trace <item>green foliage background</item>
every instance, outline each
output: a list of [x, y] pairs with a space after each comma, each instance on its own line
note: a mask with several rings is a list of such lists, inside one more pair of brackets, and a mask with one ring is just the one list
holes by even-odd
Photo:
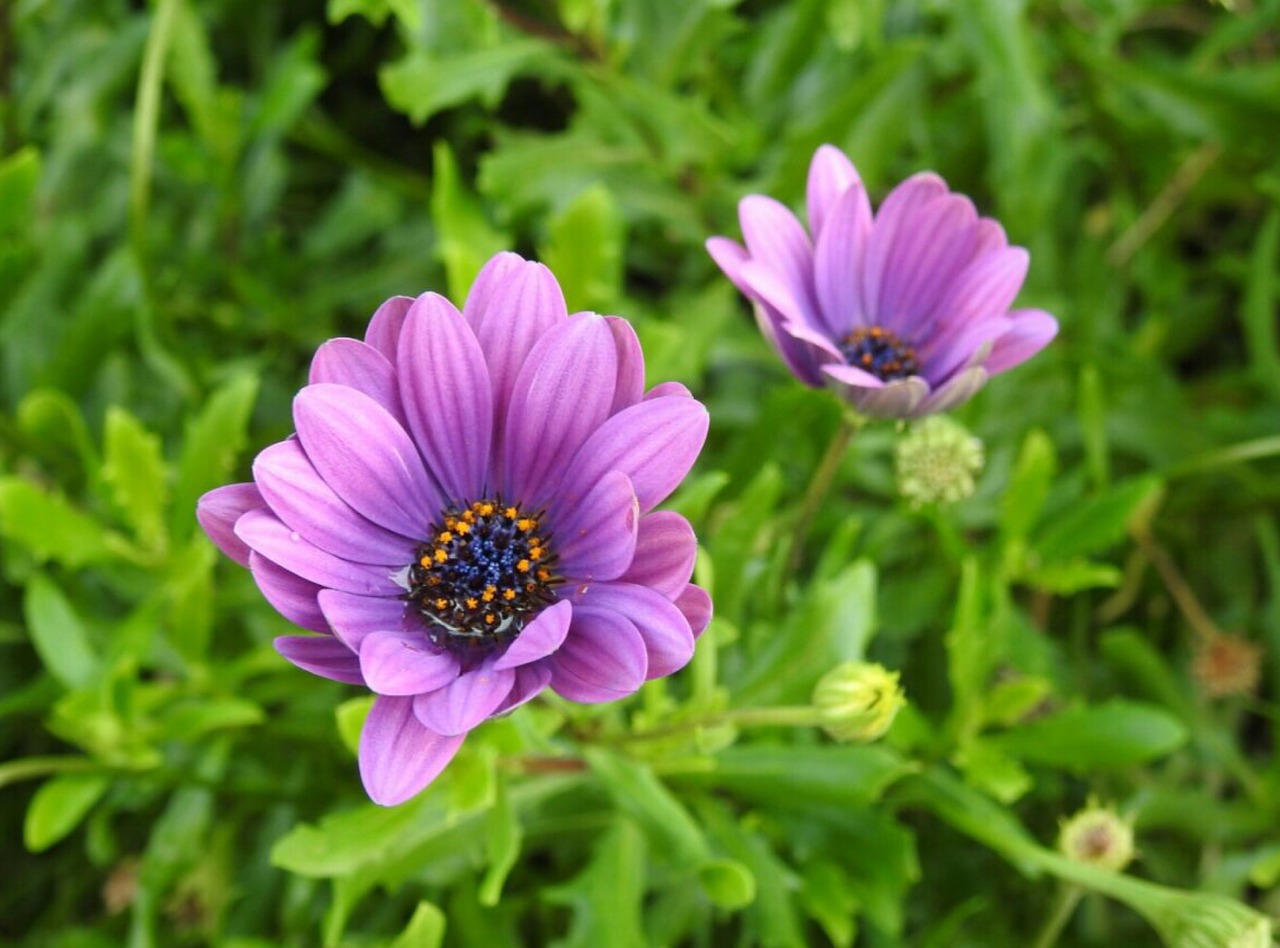
[[[509, 0], [154, 0], [11, 0], [0, 9], [0, 839], [4, 839], [0, 932], [8, 944], [73, 948], [115, 945], [1023, 945], [1055, 937], [1054, 911], [1089, 891], [1058, 936], [1063, 945], [1216, 944], [1280, 906], [1280, 775], [1274, 729], [1280, 669], [1280, 350], [1277, 340], [1280, 251], [1280, 1], [980, 0]], [[696, 524], [718, 615], [690, 668], [621, 705], [581, 708], [548, 699], [479, 729], [438, 784], [410, 804], [384, 811], [364, 800], [351, 748], [365, 705], [353, 689], [300, 674], [270, 649], [287, 625], [194, 528], [193, 502], [205, 489], [246, 476], [254, 452], [290, 431], [290, 403], [316, 345], [332, 335], [356, 335], [384, 297], [439, 289], [460, 302], [482, 261], [508, 247], [549, 263], [574, 307], [626, 315], [644, 341], [651, 382], [681, 379], [711, 407], [712, 435], [695, 474], [673, 502]], [[1022, 302], [1055, 312], [1063, 334], [1042, 356], [1000, 378], [957, 414], [985, 443], [989, 463], [974, 497], [951, 509], [914, 511], [894, 496], [891, 424], [866, 428], [845, 458], [793, 578], [782, 579], [786, 546], [808, 481], [841, 417], [834, 399], [790, 380], [701, 246], [709, 234], [737, 235], [736, 201], [758, 191], [799, 206], [809, 156], [824, 141], [847, 151], [878, 199], [910, 172], [935, 168], [1033, 255]], [[812, 728], [751, 727], [745, 710], [805, 705], [816, 678], [840, 660], [868, 656], [901, 671], [911, 705], [878, 745], [836, 745]], [[1135, 820], [1143, 883], [1080, 870], [1050, 852], [1059, 822], [1094, 796]], [[1253, 644], [1259, 681], [1250, 694], [1219, 697], [1194, 662], [1224, 632]], [[1187, 917], [1217, 926], [1214, 941], [1193, 941]], [[1174, 889], [1231, 899], [1189, 902]]]

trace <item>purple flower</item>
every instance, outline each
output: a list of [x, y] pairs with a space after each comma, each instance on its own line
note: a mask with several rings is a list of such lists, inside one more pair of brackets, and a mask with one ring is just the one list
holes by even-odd
[[740, 202], [740, 220], [746, 247], [721, 236], [708, 239], [707, 250], [732, 282], [753, 302], [762, 332], [797, 378], [812, 387], [832, 386], [861, 412], [874, 417], [910, 418], [947, 410], [973, 396], [989, 378], [1030, 358], [1055, 336], [1058, 322], [1045, 310], [1009, 309], [1024, 279], [1029, 259], [1026, 249], [1009, 245], [1003, 229], [995, 220], [979, 217], [972, 203], [933, 173], [917, 174], [894, 188], [873, 217], [866, 191], [854, 166], [840, 150], [824, 144], [813, 157], [807, 187], [808, 232], [785, 206], [767, 196], [751, 195]]
[[224, 552], [250, 569], [264, 596], [285, 618], [319, 635], [282, 636], [275, 646], [291, 663], [323, 677], [366, 686], [377, 695], [360, 738], [359, 764], [366, 791], [379, 804], [397, 804], [418, 793], [451, 761], [468, 730], [531, 699], [546, 687], [573, 701], [600, 702], [628, 696], [647, 680], [670, 674], [687, 664], [712, 611], [708, 594], [690, 583], [697, 545], [689, 523], [678, 514], [653, 510], [688, 474], [709, 427], [707, 411], [683, 386], [671, 382], [645, 391], [643, 358], [637, 338], [625, 320], [588, 313], [568, 314], [559, 286], [548, 269], [509, 253], [492, 258], [478, 277], [462, 313], [438, 294], [389, 300], [374, 314], [363, 341], [339, 337], [320, 346], [293, 410], [297, 435], [262, 450], [253, 464], [253, 482], [217, 488], [200, 499], [197, 515], [205, 531]]

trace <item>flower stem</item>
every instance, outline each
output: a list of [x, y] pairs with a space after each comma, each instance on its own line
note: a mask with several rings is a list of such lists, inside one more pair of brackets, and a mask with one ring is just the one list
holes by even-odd
[[626, 743], [663, 739], [676, 736], [703, 728], [724, 726], [809, 727], [818, 726], [823, 716], [819, 710], [811, 706], [781, 706], [777, 707], [727, 709], [722, 711], [688, 718], [683, 720], [622, 736], [621, 740]]
[[1062, 884], [1058, 888], [1051, 914], [1047, 918], [1033, 944], [1033, 948], [1052, 948], [1057, 942], [1065, 926], [1071, 917], [1084, 894], [1084, 890], [1076, 884]]
[[827, 497], [848, 447], [861, 425], [845, 413], [815, 471], [807, 489], [801, 510], [790, 536], [786, 564], [781, 577], [779, 592], [785, 588], [787, 580], [797, 572], [804, 550], [804, 543], [814, 518]]

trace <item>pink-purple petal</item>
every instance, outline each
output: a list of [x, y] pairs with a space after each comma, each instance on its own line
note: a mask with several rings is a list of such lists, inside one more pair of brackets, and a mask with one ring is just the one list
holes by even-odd
[[273, 643], [277, 651], [287, 660], [296, 666], [318, 676], [348, 684], [364, 685], [357, 657], [339, 641], [329, 636], [285, 636], [276, 638]]
[[359, 747], [359, 768], [366, 792], [375, 803], [386, 806], [396, 805], [410, 799], [431, 783], [455, 755], [463, 740], [462, 736], [447, 737], [431, 731], [421, 725], [414, 714], [412, 698], [380, 696], [375, 700], [363, 727]]
[[879, 323], [887, 314], [881, 310], [881, 297], [896, 250], [899, 235], [915, 226], [917, 211], [932, 199], [947, 193], [947, 186], [938, 176], [931, 173], [922, 173], [913, 176], [895, 187], [886, 198], [876, 215], [868, 241], [863, 273], [863, 300], [872, 323]]
[[879, 325], [906, 338], [914, 340], [923, 324], [927, 326], [937, 300], [972, 258], [978, 215], [971, 201], [960, 195], [949, 193], [928, 202], [920, 208], [913, 223], [902, 228], [887, 264], [878, 307]]
[[570, 601], [562, 600], [546, 608], [522, 629], [517, 637], [497, 659], [494, 664], [495, 670], [502, 671], [519, 668], [538, 661], [555, 652], [564, 641], [571, 623], [573, 609]]
[[629, 477], [623, 472], [615, 470], [604, 473], [583, 496], [573, 495], [571, 485], [581, 485], [581, 481], [571, 480], [559, 494], [552, 509], [557, 512], [554, 529], [560, 571], [571, 580], [591, 581], [616, 579], [629, 567], [635, 554], [638, 524], [640, 517], [637, 497]]
[[524, 665], [515, 669], [515, 681], [508, 696], [499, 707], [494, 710], [492, 716], [504, 714], [524, 704], [542, 692], [550, 682], [552, 675], [548, 663], [542, 662], [536, 664]]
[[710, 595], [702, 588], [696, 585], [690, 584], [685, 589], [675, 600], [675, 604], [685, 616], [689, 623], [695, 639], [703, 633], [709, 624], [713, 614], [713, 605]]
[[358, 653], [365, 637], [376, 632], [401, 633], [410, 632], [423, 633], [420, 621], [411, 614], [409, 606], [403, 598], [365, 596], [332, 589], [321, 589], [317, 597], [319, 606], [333, 633], [353, 651]]
[[356, 594], [394, 596], [404, 591], [393, 581], [391, 573], [387, 568], [351, 562], [324, 551], [304, 539], [297, 531], [293, 531], [272, 514], [264, 510], [250, 510], [237, 521], [235, 532], [249, 547], [285, 570], [321, 587], [339, 589]]
[[810, 311], [813, 307], [813, 249], [808, 235], [793, 213], [778, 201], [764, 196], [748, 196], [739, 205], [739, 217], [747, 249], [753, 260], [775, 273], [786, 286], [796, 301]]
[[460, 669], [457, 659], [447, 651], [434, 645], [424, 633], [379, 631], [370, 633], [362, 639], [359, 651], [359, 663], [368, 687], [377, 694], [396, 696], [417, 695], [444, 687], [458, 677]]
[[342, 385], [361, 391], [383, 406], [403, 425], [404, 416], [393, 365], [379, 349], [358, 340], [347, 338], [335, 338], [321, 345], [312, 360], [309, 375], [309, 384], [330, 383]]
[[689, 522], [680, 514], [669, 511], [656, 511], [640, 519], [632, 562], [620, 579], [624, 581], [650, 587], [667, 598], [672, 600], [681, 593], [691, 578], [697, 557], [697, 541]]
[[856, 327], [868, 325], [867, 308], [862, 298], [860, 281], [852, 276], [862, 272], [868, 237], [872, 228], [872, 215], [865, 191], [859, 183], [845, 191], [831, 209], [827, 222], [816, 242], [814, 263], [816, 292], [824, 324], [836, 339], [844, 337]]
[[562, 322], [543, 336], [531, 353], [514, 385], [503, 446], [502, 486], [506, 496], [534, 508], [550, 503], [569, 460], [608, 416], [613, 402], [617, 372], [617, 354], [613, 336], [604, 317], [581, 313]]
[[294, 624], [311, 631], [329, 633], [331, 628], [318, 604], [318, 597], [321, 587], [300, 577], [277, 565], [255, 551], [251, 551], [248, 564], [255, 582], [266, 600], [283, 616]]
[[1012, 324], [1008, 331], [997, 339], [984, 365], [989, 374], [996, 374], [1013, 367], [1030, 358], [1043, 349], [1058, 333], [1058, 321], [1047, 312], [1037, 309], [1011, 310], [1010, 315]]
[[682, 668], [693, 657], [694, 637], [686, 616], [669, 600], [653, 589], [624, 582], [594, 584], [580, 600], [581, 605], [575, 605], [575, 609], [583, 608], [609, 610], [624, 617], [634, 625], [644, 640], [647, 653], [646, 680], [666, 676]]
[[403, 536], [419, 536], [439, 513], [442, 506], [412, 440], [395, 418], [372, 398], [350, 388], [324, 383], [305, 387], [294, 399], [294, 417], [301, 444], [316, 470], [342, 500], [371, 521]]
[[345, 559], [363, 563], [401, 566], [413, 559], [414, 541], [374, 524], [347, 505], [320, 476], [298, 442], [290, 439], [272, 445], [262, 451], [255, 460], [253, 467], [255, 482], [274, 514], [287, 525], [319, 548]]
[[401, 337], [397, 363], [405, 413], [416, 444], [447, 500], [458, 501], [473, 495], [484, 485], [489, 465], [494, 414], [490, 378], [483, 351], [470, 325], [449, 301], [431, 292], [418, 298], [408, 314]]
[[[841, 150], [825, 143], [816, 150], [810, 165], [806, 189], [806, 208], [810, 232], [816, 242], [821, 236], [829, 220], [828, 209], [837, 203], [847, 191], [856, 186], [861, 187], [861, 179], [852, 163]], [[864, 194], [862, 200], [866, 203], [865, 188], [861, 188]], [[867, 216], [870, 220], [870, 208], [868, 203]]]
[[420, 723], [430, 730], [443, 735], [464, 735], [493, 714], [506, 701], [516, 680], [515, 670], [496, 670], [492, 659], [488, 659], [476, 667], [464, 672], [447, 685], [434, 691], [417, 695], [414, 700], [414, 712]]
[[227, 556], [242, 566], [249, 567], [250, 548], [234, 532], [235, 523], [243, 514], [252, 509], [265, 507], [266, 503], [253, 483], [234, 483], [208, 491], [197, 501], [196, 514], [198, 523], [213, 543]]
[[391, 366], [395, 364], [399, 338], [404, 320], [413, 302], [413, 298], [405, 296], [396, 296], [384, 302], [374, 313], [367, 328], [364, 341], [382, 354]]
[[615, 316], [606, 316], [606, 321], [615, 341], [617, 373], [614, 396], [610, 414], [614, 414], [641, 400], [644, 395], [645, 364], [639, 339], [628, 321]]
[[592, 485], [612, 469], [630, 476], [642, 513], [646, 513], [667, 497], [683, 479], [696, 459], [706, 438], [709, 420], [706, 408], [696, 400], [676, 395], [646, 400], [611, 417], [588, 438], [571, 463], [564, 489], [571, 494], [585, 495]]
[[547, 659], [552, 671], [551, 688], [562, 697], [584, 703], [596, 703], [618, 699], [634, 693], [646, 679], [648, 664], [646, 644], [635, 624], [612, 609], [574, 608], [573, 623], [569, 635], [559, 650]]

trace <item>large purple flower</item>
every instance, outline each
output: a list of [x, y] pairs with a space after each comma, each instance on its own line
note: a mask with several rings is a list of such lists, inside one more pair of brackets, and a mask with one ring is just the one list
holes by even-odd
[[690, 582], [696, 551], [695, 536], [683, 516], [653, 510], [684, 478], [700, 451], [709, 425], [706, 408], [675, 382], [645, 391], [643, 358], [636, 335], [622, 318], [567, 312], [559, 286], [547, 268], [508, 253], [492, 258], [479, 276], [461, 313], [439, 294], [389, 300], [374, 314], [364, 339], [334, 338], [316, 352], [308, 384], [294, 399], [295, 436], [264, 449], [253, 463], [253, 481], [212, 490], [200, 500], [197, 517], [221, 550], [250, 569], [265, 598], [287, 619], [320, 635], [282, 636], [275, 646], [288, 661], [320, 676], [366, 686], [377, 695], [360, 739], [359, 768], [370, 798], [387, 806], [409, 799], [434, 779], [476, 725], [526, 702], [546, 687], [571, 700], [596, 703], [630, 695], [646, 680], [672, 673], [687, 663], [712, 611], [708, 595]]
[[909, 418], [946, 410], [968, 399], [993, 375], [1017, 365], [1043, 348], [1057, 334], [1057, 320], [1042, 309], [1010, 309], [1024, 279], [1029, 259], [1024, 248], [1009, 245], [1003, 228], [995, 220], [979, 217], [972, 203], [931, 172], [915, 175], [893, 189], [874, 216], [857, 170], [840, 150], [824, 144], [813, 157], [807, 186], [808, 233], [787, 207], [764, 195], [750, 195], [740, 203], [740, 220], [746, 247], [721, 236], [707, 240], [709, 253], [738, 289], [754, 302], [759, 327], [796, 377], [812, 387], [833, 386], [862, 413], [876, 417]]

